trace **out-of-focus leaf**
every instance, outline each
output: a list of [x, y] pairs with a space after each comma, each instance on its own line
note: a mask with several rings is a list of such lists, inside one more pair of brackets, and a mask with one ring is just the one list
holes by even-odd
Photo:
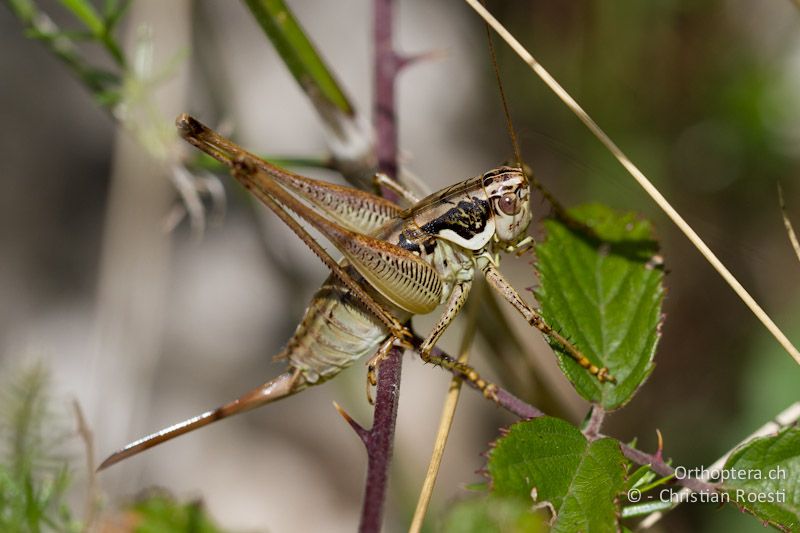
[[201, 504], [197, 502], [186, 503], [180, 503], [162, 494], [156, 494], [138, 503], [131, 509], [133, 516], [133, 521], [136, 525], [135, 529], [136, 533], [218, 533], [222, 531], [205, 512]]
[[131, 4], [131, 0], [123, 0], [120, 4], [119, 0], [107, 0], [105, 4], [104, 15], [106, 27], [109, 32], [113, 30], [127, 11]]
[[71, 479], [68, 461], [62, 457], [65, 438], [60, 417], [55, 413], [49, 393], [52, 385], [47, 371], [43, 366], [35, 365], [0, 383], [0, 531], [58, 531], [68, 533], [81, 531], [80, 525], [72, 519], [71, 514], [65, 502]]
[[618, 408], [629, 400], [653, 369], [652, 361], [660, 334], [663, 273], [656, 258], [658, 250], [649, 222], [631, 213], [619, 213], [601, 205], [588, 205], [570, 210], [571, 215], [593, 230], [597, 238], [589, 237], [554, 220], [546, 221], [547, 239], [536, 247], [539, 284], [536, 294], [545, 320], [569, 340], [598, 367], [606, 366], [617, 383], [600, 383], [553, 343], [563, 371], [583, 397], [608, 409]]
[[45, 12], [39, 9], [35, 3], [28, 0], [8, 0], [9, 7], [22, 24], [28, 37], [39, 40], [75, 74], [88, 89], [97, 97], [97, 101], [103, 105], [111, 100], [102, 94], [111, 91], [117, 91], [122, 78], [122, 73], [113, 73], [90, 65], [77, 47], [78, 42], [96, 42], [104, 47], [117, 66], [124, 72], [126, 61], [121, 47], [112, 34], [114, 25], [118, 22], [130, 1], [126, 1], [120, 5], [115, 1], [107, 2], [106, 9], [117, 9], [106, 16], [100, 16], [90, 0], [61, 0], [62, 5], [72, 13], [85, 26], [86, 30], [61, 30]]
[[446, 517], [441, 530], [445, 533], [536, 533], [548, 531], [545, 525], [546, 519], [542, 514], [532, 512], [532, 505], [516, 498], [487, 497], [489, 498], [477, 498], [461, 501], [451, 508]]
[[484, 481], [485, 482], [480, 482], [464, 484], [463, 487], [464, 490], [476, 492], [486, 492], [490, 489], [488, 483]]
[[655, 477], [655, 473], [652, 472], [648, 466], [641, 466], [631, 474], [628, 477], [626, 481], [626, 489], [636, 488], [652, 481]]
[[656, 512], [670, 510], [674, 505], [671, 501], [664, 501], [654, 500], [646, 502], [627, 506], [622, 508], [621, 514], [622, 518], [628, 518], [647, 515]]
[[35, 16], [37, 11], [35, 6], [31, 0], [8, 0], [8, 5], [14, 13], [23, 23], [28, 24]]
[[101, 107], [108, 108], [112, 108], [118, 104], [121, 99], [121, 95], [119, 91], [110, 90], [96, 93], [95, 98], [97, 102]]
[[733, 452], [725, 464], [723, 471], [729, 479], [723, 480], [723, 485], [733, 502], [762, 520], [784, 531], [800, 531], [800, 427], [792, 426], [781, 431], [777, 435], [754, 439], [746, 443]]
[[102, 34], [105, 26], [103, 20], [96, 11], [93, 5], [87, 0], [60, 0], [61, 4], [65, 7], [93, 33], [98, 36]]
[[26, 37], [46, 41], [53, 41], [57, 39], [68, 39], [72, 41], [90, 41], [95, 39], [94, 34], [83, 30], [67, 30], [54, 33], [44, 33], [32, 28], [25, 33]]
[[104, 46], [117, 64], [121, 66], [125, 65], [125, 59], [120, 46], [111, 35], [112, 26], [108, 25], [108, 19], [101, 16], [89, 0], [60, 0], [63, 5], [93, 34], [94, 38]]
[[[329, 158], [321, 157], [298, 157], [275, 155], [261, 155], [260, 157], [268, 162], [281, 167], [295, 168], [300, 167], [324, 169], [332, 169], [332, 164]], [[197, 153], [192, 161], [192, 164], [204, 170], [220, 172], [221, 171], [228, 171], [226, 167], [218, 161], [205, 153]]]
[[616, 529], [620, 510], [617, 496], [624, 488], [625, 462], [617, 442], [607, 438], [589, 442], [577, 428], [562, 420], [550, 417], [542, 417], [513, 425], [506, 435], [497, 440], [488, 457], [488, 470], [493, 494], [502, 497], [515, 497], [534, 505], [547, 506], [556, 516], [552, 531], [610, 531]]

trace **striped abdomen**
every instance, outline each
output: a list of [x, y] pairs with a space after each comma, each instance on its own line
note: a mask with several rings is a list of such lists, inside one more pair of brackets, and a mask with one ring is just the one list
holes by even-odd
[[[411, 211], [386, 223], [375, 235], [380, 241], [396, 245], [393, 254], [390, 249], [355, 247], [346, 256], [372, 268], [366, 272], [377, 277], [381, 292], [373, 288], [371, 276], [364, 280], [351, 265], [347, 270], [355, 278], [361, 280], [361, 284], [373, 298], [401, 322], [405, 322], [415, 313], [427, 313], [448, 299], [455, 282], [472, 278], [474, 265], [471, 252], [454, 243], [441, 239], [419, 228]], [[362, 304], [352, 296], [350, 290], [334, 276], [330, 276], [314, 296], [300, 324], [284, 350], [276, 358], [288, 360], [291, 367], [301, 370], [306, 384], [314, 384], [332, 377], [359, 358], [374, 355], [390, 334], [389, 329]], [[388, 292], [398, 304], [390, 303]], [[346, 247], [357, 243], [345, 242]], [[413, 262], [402, 262], [409, 257]], [[417, 263], [425, 268], [414, 268]], [[415, 305], [422, 300], [426, 305]]]
[[[314, 384], [332, 377], [361, 357], [374, 355], [389, 334], [388, 329], [358, 301], [350, 295], [350, 291], [333, 276], [329, 277], [314, 296], [300, 324], [284, 350], [275, 359], [288, 359], [292, 368], [300, 369], [307, 383]], [[376, 299], [384, 305], [402, 322], [410, 318], [409, 314], [398, 309], [370, 291]]]

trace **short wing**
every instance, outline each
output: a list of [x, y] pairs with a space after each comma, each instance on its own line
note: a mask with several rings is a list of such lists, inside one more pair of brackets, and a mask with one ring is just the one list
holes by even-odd
[[439, 305], [443, 288], [441, 278], [432, 266], [411, 252], [393, 244], [351, 230], [327, 219], [307, 207], [300, 201], [274, 182], [259, 167], [250, 171], [234, 170], [234, 176], [246, 187], [260, 196], [267, 195], [305, 220], [330, 240], [356, 270], [381, 294], [397, 306], [414, 314], [427, 314]]
[[[392, 203], [365, 192], [321, 182], [290, 173], [258, 158], [187, 115], [181, 115], [176, 123], [185, 140], [232, 168], [233, 176], [272, 208], [273, 201], [289, 209], [316, 228], [339, 249], [354, 268], [381, 294], [397, 306], [414, 314], [427, 314], [439, 304], [443, 288], [439, 275], [428, 263], [403, 248], [366, 235], [361, 230], [371, 233], [400, 213], [400, 209]], [[334, 219], [329, 220], [288, 192], [285, 186]]]

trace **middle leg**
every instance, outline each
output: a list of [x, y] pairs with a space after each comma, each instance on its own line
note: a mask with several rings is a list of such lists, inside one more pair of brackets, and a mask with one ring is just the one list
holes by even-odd
[[463, 379], [471, 383], [487, 397], [493, 399], [497, 387], [483, 379], [476, 370], [469, 365], [458, 361], [442, 354], [433, 353], [434, 347], [446, 329], [459, 313], [466, 301], [472, 285], [472, 280], [460, 281], [455, 285], [448, 301], [446, 309], [429, 335], [417, 345], [417, 351], [424, 362], [437, 365], [457, 374]]

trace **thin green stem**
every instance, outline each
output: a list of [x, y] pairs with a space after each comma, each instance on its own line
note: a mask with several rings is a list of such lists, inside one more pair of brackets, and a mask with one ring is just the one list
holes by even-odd
[[376, 150], [371, 133], [357, 115], [345, 92], [292, 13], [282, 0], [243, 0], [314, 107], [321, 121], [328, 146], [332, 155], [331, 165], [353, 185], [364, 190], [374, 189], [373, 178], [377, 167]]
[[270, 40], [295, 79], [316, 104], [330, 106], [348, 115], [353, 115], [353, 108], [331, 72], [291, 12], [282, 0], [244, 0], [259, 25]]
[[8, 5], [14, 15], [19, 19], [26, 31], [27, 35], [40, 41], [90, 90], [106, 110], [110, 110], [117, 101], [113, 94], [121, 82], [121, 75], [91, 66], [79, 53], [75, 40], [79, 38], [94, 40], [103, 45], [117, 65], [124, 70], [125, 66], [125, 59], [120, 47], [111, 34], [112, 28], [125, 8], [125, 4], [107, 20], [100, 17], [88, 2], [77, 0], [62, 0], [62, 4], [89, 30], [89, 34], [66, 31], [57, 26], [48, 15], [39, 9], [35, 3], [30, 0], [7, 0]]

